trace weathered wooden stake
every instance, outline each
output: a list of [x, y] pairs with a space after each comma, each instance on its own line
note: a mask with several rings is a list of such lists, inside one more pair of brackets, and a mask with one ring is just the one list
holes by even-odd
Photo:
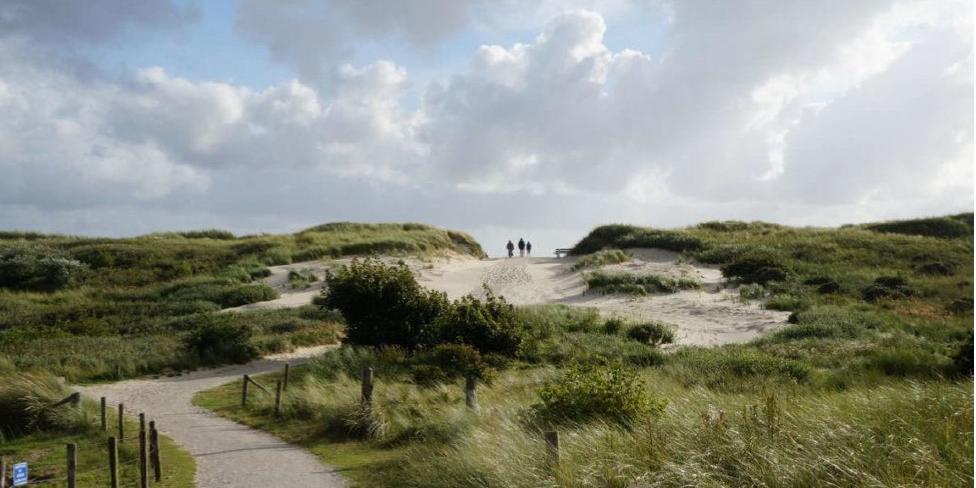
[[76, 488], [76, 478], [77, 460], [76, 443], [68, 443], [66, 447], [67, 487], [70, 488]]
[[476, 391], [477, 383], [477, 379], [472, 377], [466, 379], [465, 388], [465, 398], [467, 407], [473, 410], [478, 410], [478, 405]]
[[274, 409], [274, 414], [276, 417], [280, 415], [280, 408], [282, 392], [283, 386], [282, 381], [277, 381], [276, 384], [275, 400]]
[[109, 465], [110, 475], [110, 484], [111, 488], [119, 488], [118, 467], [118, 458], [117, 441], [115, 437], [108, 437], [108, 444]]
[[106, 397], [100, 397], [101, 417], [101, 431], [107, 431], [107, 410]]
[[364, 367], [362, 373], [362, 401], [364, 405], [369, 406], [372, 404], [373, 383], [373, 367]]
[[289, 363], [286, 363], [284, 367], [283, 382], [283, 389], [287, 389], [289, 378], [289, 373], [290, 367]]
[[0, 456], [0, 488], [6, 488], [6, 459]]
[[244, 376], [243, 374], [242, 389], [241, 406], [245, 408], [247, 401], [247, 397], [248, 389], [249, 377], [246, 373]]
[[158, 433], [154, 421], [150, 421], [149, 426], [149, 450], [150, 460], [154, 473], [154, 479], [157, 483], [161, 481], [161, 471], [158, 440]]
[[124, 442], [124, 404], [120, 403], [118, 406], [118, 442]]
[[558, 464], [559, 460], [559, 437], [557, 431], [548, 431], [544, 433], [547, 448], [549, 453], [550, 461], [554, 464]]
[[139, 472], [140, 488], [148, 488], [148, 466], [147, 443], [146, 430], [140, 430], [139, 437]]

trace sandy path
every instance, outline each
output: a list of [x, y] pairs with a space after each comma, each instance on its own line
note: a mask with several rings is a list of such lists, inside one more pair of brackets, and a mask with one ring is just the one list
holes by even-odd
[[200, 488], [223, 487], [345, 487], [344, 480], [330, 467], [321, 463], [316, 457], [299, 447], [286, 443], [271, 435], [222, 418], [191, 404], [194, 394], [232, 381], [244, 374], [258, 374], [282, 368], [286, 360], [294, 366], [333, 346], [319, 346], [279, 355], [271, 356], [248, 364], [196, 371], [179, 377], [132, 380], [109, 384], [78, 387], [85, 395], [96, 398], [104, 395], [112, 405], [123, 402], [130, 413], [146, 412], [148, 418], [156, 420], [160, 430], [188, 450], [197, 462], [196, 484]]

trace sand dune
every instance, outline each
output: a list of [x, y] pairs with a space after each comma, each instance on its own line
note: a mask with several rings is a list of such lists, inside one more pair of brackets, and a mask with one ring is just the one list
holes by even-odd
[[[466, 256], [454, 255], [427, 260], [405, 259], [406, 263], [413, 269], [422, 285], [447, 293], [449, 297], [456, 298], [469, 294], [481, 297], [485, 283], [497, 294], [517, 305], [554, 303], [597, 308], [604, 316], [617, 316], [634, 320], [659, 320], [676, 326], [678, 344], [713, 345], [748, 341], [764, 333], [785, 325], [788, 312], [765, 310], [755, 302], [745, 303], [739, 300], [737, 289], [726, 287], [718, 268], [680, 261], [677, 253], [653, 249], [632, 249], [633, 261], [602, 268], [608, 270], [694, 278], [703, 284], [703, 289], [639, 297], [635, 297], [588, 292], [580, 273], [570, 270], [575, 258], [503, 258], [479, 260]], [[311, 270], [321, 277], [328, 268], [350, 260], [303, 262], [270, 268], [273, 274], [263, 281], [281, 292], [279, 299], [242, 306], [230, 310], [239, 310], [295, 307], [307, 304], [321, 291], [321, 280], [305, 290], [291, 290], [286, 277], [290, 270]]]

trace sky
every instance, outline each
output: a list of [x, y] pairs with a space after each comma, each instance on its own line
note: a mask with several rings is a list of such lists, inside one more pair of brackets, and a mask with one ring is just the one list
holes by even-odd
[[827, 0], [807, 3], [772, 0], [321, 0], [154, 0], [5, 0], [0, 3], [0, 228], [123, 237], [163, 230], [221, 228], [239, 233], [290, 232], [329, 221], [422, 222], [469, 232], [493, 255], [501, 255], [506, 239], [528, 238], [541, 255], [573, 244], [594, 226], [613, 222], [671, 228], [711, 220], [763, 220], [795, 225], [828, 225], [973, 211], [974, 4], [967, 0]]

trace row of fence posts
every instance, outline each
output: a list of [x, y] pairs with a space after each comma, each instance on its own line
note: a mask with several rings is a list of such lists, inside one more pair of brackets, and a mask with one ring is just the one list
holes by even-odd
[[[139, 413], [139, 432], [138, 436], [139, 448], [139, 487], [144, 488], [149, 487], [149, 470], [153, 470], [153, 480], [159, 483], [162, 479], [162, 472], [160, 459], [159, 436], [155, 421], [149, 421], [147, 430], [146, 422], [144, 413]], [[120, 482], [118, 448], [120, 442], [124, 441], [125, 435], [124, 404], [120, 403], [118, 407], [118, 437], [113, 436], [107, 437], [108, 463], [110, 483], [110, 488], [118, 488]], [[65, 480], [68, 488], [76, 488], [78, 470], [77, 463], [78, 447], [76, 443], [67, 443], [66, 448], [66, 475]], [[107, 411], [106, 397], [100, 397], [100, 427], [102, 432], [108, 432]], [[7, 472], [6, 459], [0, 457], [0, 488], [6, 488]], [[69, 402], [75, 406], [80, 406], [80, 393], [75, 393], [65, 399], [50, 406], [52, 408]]]
[[[372, 367], [367, 366], [362, 369], [361, 378], [361, 400], [363, 405], [367, 407], [372, 405], [374, 386], [374, 371]], [[545, 431], [544, 437], [550, 462], [557, 465], [559, 461], [559, 437], [557, 431]], [[280, 415], [281, 401], [283, 390], [287, 388], [289, 377], [289, 363], [284, 366], [283, 379], [276, 381], [274, 405], [274, 413], [276, 417]], [[477, 393], [477, 378], [467, 378], [465, 382], [465, 400], [467, 407], [473, 410], [478, 410]], [[246, 408], [248, 393], [248, 383], [253, 384], [265, 392], [270, 394], [267, 388], [260, 384], [248, 375], [244, 374], [242, 382], [242, 389], [241, 406]]]

